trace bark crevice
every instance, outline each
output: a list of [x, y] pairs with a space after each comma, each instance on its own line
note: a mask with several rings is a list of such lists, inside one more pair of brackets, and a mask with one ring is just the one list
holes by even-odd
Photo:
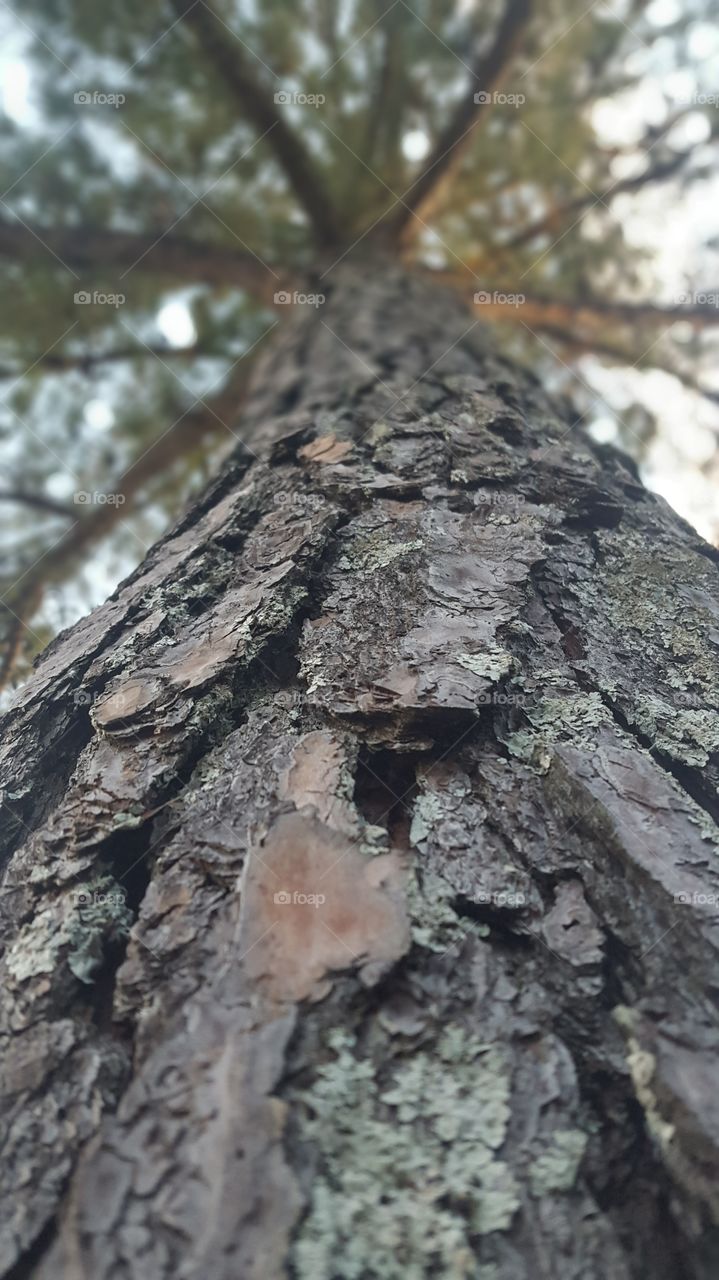
[[[107, 604], [55, 642], [4, 723], [7, 778], [34, 831], [14, 852], [1, 905], [6, 933], [0, 1027], [7, 1053], [5, 1188], [11, 1216], [0, 1273], [41, 1280], [81, 1273], [100, 1279], [327, 1280], [484, 1275], [496, 1280], [710, 1280], [718, 1209], [710, 1178], [719, 1168], [719, 1123], [711, 1084], [718, 1062], [714, 821], [699, 797], [714, 781], [716, 567], [684, 525], [640, 486], [619, 455], [584, 444], [532, 377], [497, 359], [454, 302], [390, 264], [368, 261], [339, 270], [321, 316], [296, 317], [264, 353], [245, 415], [254, 454], [240, 453]], [[137, 879], [118, 914], [102, 898], [137, 859]], [[38, 727], [52, 722], [57, 743], [70, 725], [67, 760], [39, 750]], [[80, 890], [100, 895], [85, 919], [72, 898]]]

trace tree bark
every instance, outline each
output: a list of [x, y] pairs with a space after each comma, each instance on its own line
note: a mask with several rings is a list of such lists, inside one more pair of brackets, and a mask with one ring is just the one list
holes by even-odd
[[704, 1280], [716, 1274], [719, 1148], [717, 985], [717, 553], [642, 485], [623, 455], [590, 442], [530, 375], [500, 359], [456, 298], [380, 259], [333, 270], [322, 310], [298, 309], [264, 358], [244, 420], [252, 448], [236, 452], [215, 484], [106, 603], [51, 645], [3, 721], [4, 858], [2, 993], [4, 1158], [1, 1275], [32, 1280], [234, 1280], [470, 1277], [474, 1280]]

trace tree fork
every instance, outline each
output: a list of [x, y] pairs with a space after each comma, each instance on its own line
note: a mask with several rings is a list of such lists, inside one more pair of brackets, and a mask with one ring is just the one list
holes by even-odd
[[239, 449], [215, 484], [106, 603], [52, 643], [2, 723], [5, 841], [3, 996], [6, 1215], [0, 1275], [32, 1277], [296, 1278], [442, 1276], [708, 1280], [717, 1263], [716, 969], [717, 702], [716, 553], [640, 483], [627, 459], [580, 436], [534, 378], [497, 357], [458, 299], [386, 261], [369, 259], [333, 271], [323, 312], [297, 312], [264, 355], [245, 413], [253, 455]]

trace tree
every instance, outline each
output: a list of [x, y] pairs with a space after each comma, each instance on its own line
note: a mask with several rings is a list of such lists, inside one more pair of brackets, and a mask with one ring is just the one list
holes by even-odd
[[[708, 250], [680, 295], [660, 295], [651, 260], [624, 232], [621, 201], [658, 192], [667, 202], [704, 183], [717, 151], [712, 67], [688, 56], [707, 32], [705, 0], [693, 0], [674, 21], [639, 0], [622, 10], [541, 0], [533, 21], [525, 0], [485, 8], [426, 0], [360, 0], [336, 13], [322, 0], [250, 6], [244, 2], [132, 4], [113, 10], [55, 0], [28, 0], [12, 30], [25, 36], [34, 73], [35, 113], [24, 127], [6, 120], [0, 138], [0, 280], [0, 370], [2, 382], [0, 519], [9, 544], [0, 575], [2, 673], [10, 683], [26, 678], [32, 658], [58, 629], [99, 599], [98, 560], [113, 586], [155, 540], [195, 487], [200, 466], [209, 474], [243, 431], [236, 409], [259, 343], [289, 311], [273, 300], [302, 289], [322, 247], [322, 272], [379, 226], [400, 238], [403, 261], [441, 271], [479, 313], [474, 295], [490, 300], [480, 314], [502, 323], [510, 353], [554, 380], [562, 376], [591, 422], [596, 381], [581, 362], [588, 355], [633, 369], [661, 368], [715, 408], [716, 295]], [[193, 311], [187, 338], [174, 348], [158, 329], [158, 315], [175, 300]], [[625, 137], [614, 144], [596, 125], [597, 110], [611, 98], [627, 103]], [[640, 452], [647, 434], [621, 409], [617, 426], [624, 446]], [[654, 114], [636, 106], [637, 86], [665, 101]], [[509, 295], [527, 299], [519, 307], [491, 300]], [[81, 572], [91, 550], [95, 576]], [[685, 89], [671, 88], [679, 68]]]
[[583, 436], [569, 405], [552, 399], [535, 376], [497, 353], [484, 326], [447, 287], [400, 259], [395, 221], [350, 248], [330, 274], [321, 255], [307, 272], [300, 302], [261, 354], [243, 408], [244, 437], [209, 487], [105, 604], [53, 641], [2, 721], [4, 951], [2, 965], [4, 1197], [1, 1274], [14, 1277], [402, 1277], [707, 1277], [717, 1272], [715, 943], [717, 782], [716, 552], [644, 487], [626, 456]]

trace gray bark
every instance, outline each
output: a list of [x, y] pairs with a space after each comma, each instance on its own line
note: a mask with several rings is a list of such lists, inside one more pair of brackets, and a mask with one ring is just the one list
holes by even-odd
[[264, 361], [245, 421], [251, 443], [109, 601], [52, 644], [3, 721], [2, 1187], [1, 1276], [106, 1280], [338, 1280], [437, 1276], [478, 1280], [706, 1280], [718, 1265], [717, 941], [718, 577], [715, 552], [643, 486], [626, 458], [589, 441], [532, 377], [500, 359], [454, 301], [378, 259], [332, 271], [324, 308], [295, 314]]

